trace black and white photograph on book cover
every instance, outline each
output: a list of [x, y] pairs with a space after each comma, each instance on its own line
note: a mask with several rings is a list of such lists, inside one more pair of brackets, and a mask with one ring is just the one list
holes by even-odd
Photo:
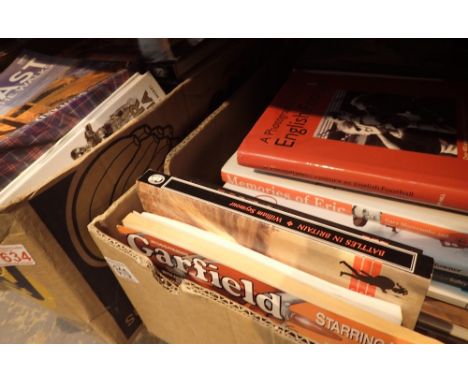
[[384, 147], [389, 149], [413, 151], [438, 155], [457, 156], [456, 104], [455, 99], [361, 92], [340, 90], [333, 96], [326, 113], [316, 131], [315, 136], [320, 138], [338, 140], [352, 143]]

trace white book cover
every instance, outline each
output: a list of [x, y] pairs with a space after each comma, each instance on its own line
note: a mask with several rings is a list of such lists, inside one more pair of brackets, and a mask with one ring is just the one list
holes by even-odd
[[130, 78], [109, 97], [58, 141], [37, 160], [25, 170], [14, 180], [0, 192], [0, 206], [7, 206], [19, 200], [45, 185], [49, 181], [71, 167], [77, 159], [90, 151], [96, 145], [139, 115], [162, 100], [166, 95], [152, 75], [148, 72], [142, 75], [137, 73]]
[[435, 268], [461, 275], [468, 276], [468, 220], [468, 216], [451, 212], [339, 189], [259, 172], [252, 168], [238, 165], [235, 153], [222, 168], [222, 177], [225, 184], [225, 188], [290, 208], [355, 229], [418, 248], [435, 259]]

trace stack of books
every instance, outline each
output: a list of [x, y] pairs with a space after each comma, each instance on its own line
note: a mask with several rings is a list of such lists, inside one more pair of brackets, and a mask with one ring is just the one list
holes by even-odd
[[[427, 296], [460, 307], [460, 315], [466, 315], [468, 306], [468, 183], [464, 175], [468, 168], [466, 98], [462, 90], [441, 80], [420, 80], [416, 79], [297, 71], [290, 78], [222, 169], [222, 177], [226, 188], [284, 206], [389, 240], [418, 248], [434, 259], [434, 269]], [[359, 277], [367, 272], [363, 265], [354, 264], [354, 276]], [[349, 282], [349, 289], [356, 290], [363, 289], [362, 282]]]
[[23, 51], [0, 75], [0, 206], [8, 206], [37, 190], [69, 168], [80, 158], [112, 134], [161, 100], [166, 95], [151, 74], [132, 74], [127, 68], [108, 62], [86, 61], [56, 56], [49, 56], [29, 51]]
[[[424, 294], [429, 284], [433, 260], [410, 247], [388, 242], [318, 219], [293, 211], [289, 211], [227, 192], [148, 170], [137, 182], [137, 190], [144, 212], [130, 212], [117, 227], [121, 241], [149, 258], [161, 273], [176, 282], [188, 279], [268, 319], [285, 330], [293, 331], [309, 341], [321, 343], [397, 343], [432, 342], [410, 329], [415, 325]], [[368, 263], [372, 274], [381, 270], [391, 277], [375, 276], [378, 281], [362, 294], [349, 290], [346, 285], [357, 257]], [[384, 261], [376, 263], [372, 256], [384, 257]]]

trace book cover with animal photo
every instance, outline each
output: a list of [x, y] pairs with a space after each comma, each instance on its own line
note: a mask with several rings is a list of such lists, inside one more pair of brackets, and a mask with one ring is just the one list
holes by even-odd
[[465, 94], [459, 86], [439, 80], [433, 80], [361, 75], [304, 72], [296, 71], [289, 79], [255, 124], [240, 146], [237, 155], [240, 164], [272, 172], [286, 173], [294, 177], [303, 178], [335, 186], [462, 211], [468, 211], [468, 180], [462, 176], [468, 169], [467, 121], [464, 111], [467, 107]]
[[[129, 213], [117, 227], [120, 240], [134, 250], [147, 256], [165, 276], [179, 283], [186, 279], [225, 297], [266, 318], [276, 326], [288, 330], [292, 330], [316, 343], [424, 343], [433, 341], [398, 325], [401, 315], [395, 316], [392, 304], [385, 303], [377, 304], [377, 300], [351, 292], [339, 292], [342, 297], [346, 295], [357, 300], [346, 301], [342, 307], [334, 295], [325, 295], [329, 309], [323, 306], [323, 299], [318, 298], [316, 304], [306, 301], [280, 289], [252, 277], [259, 264], [244, 263], [244, 268], [248, 270], [249, 274], [244, 273], [222, 263], [228, 264], [229, 251], [233, 248], [235, 254], [232, 258], [242, 257], [242, 251], [238, 252], [232, 242], [225, 241], [222, 247], [206, 245], [214, 236], [218, 242], [224, 242], [217, 235], [204, 235], [204, 239], [199, 238], [192, 242], [197, 248], [191, 250], [183, 249], [191, 240], [192, 232], [198, 229], [185, 225], [187, 230], [181, 245], [172, 241], [181, 235], [175, 226], [185, 226], [178, 222], [168, 232], [157, 223], [159, 218], [153, 221], [154, 215], [148, 214]], [[367, 309], [372, 304], [372, 315], [349, 308], [348, 303], [361, 307], [366, 303]], [[271, 272], [260, 266], [262, 276]], [[308, 288], [301, 284], [300, 292], [305, 292]], [[206, 250], [206, 255], [200, 255], [201, 246]], [[281, 275], [282, 285], [288, 286]], [[288, 277], [294, 277], [292, 272], [288, 272]], [[214, 258], [224, 259], [218, 261]], [[340, 305], [338, 310], [335, 305]]]
[[[338, 285], [348, 288], [350, 279], [367, 281], [368, 287], [363, 288], [360, 292], [401, 306], [403, 311], [403, 325], [412, 328], [415, 324], [430, 281], [434, 259], [422, 254], [420, 250], [385, 239], [367, 234], [314, 217], [256, 202], [180, 179], [149, 171], [137, 181], [137, 190], [143, 206], [146, 211], [168, 217], [220, 235], [291, 266]], [[364, 272], [360, 272], [361, 266], [359, 262], [363, 262]]]

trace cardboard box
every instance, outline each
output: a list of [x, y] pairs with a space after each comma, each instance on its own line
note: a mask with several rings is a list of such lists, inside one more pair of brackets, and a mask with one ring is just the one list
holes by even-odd
[[115, 232], [115, 227], [129, 211], [142, 209], [134, 187], [109, 208], [104, 214], [96, 218], [89, 226], [90, 233], [104, 256], [110, 265], [119, 282], [136, 308], [149, 332], [169, 343], [291, 343], [308, 341], [293, 332], [286, 333], [263, 317], [216, 293], [185, 280], [178, 286], [159, 273], [148, 258], [111, 237]]
[[[149, 331], [167, 342], [176, 343], [287, 343], [310, 342], [306, 338], [293, 331], [286, 331], [279, 325], [246, 309], [214, 292], [185, 280], [178, 286], [173, 284], [158, 271], [146, 256], [133, 250], [112, 237], [119, 237], [115, 226], [131, 211], [143, 211], [135, 190], [131, 190], [118, 200], [102, 215], [96, 218], [88, 227], [93, 238], [111, 266], [119, 281], [142, 318]], [[227, 159], [234, 153], [241, 141], [273, 96], [285, 78], [284, 68], [266, 65], [241, 88], [234, 96], [224, 103], [167, 155], [163, 171], [171, 175], [221, 186], [220, 169]]]
[[[186, 280], [178, 286], [173, 284], [158, 272], [149, 259], [113, 238], [117, 236], [116, 227], [125, 215], [134, 210], [141, 212], [142, 208], [135, 191], [132, 189], [119, 199], [103, 214], [95, 219], [88, 227], [92, 237], [108, 262], [150, 332], [165, 341], [172, 343], [286, 343], [309, 342], [305, 338], [292, 331], [288, 331], [265, 318], [215, 293]], [[275, 64], [267, 64], [260, 70], [231, 98], [225, 102], [182, 141], [166, 158], [165, 170], [175, 174], [220, 185], [220, 169], [225, 160], [234, 152], [240, 141], [286, 78], [289, 70], [288, 63], [276, 61]]]
[[14, 250], [30, 259], [25, 266], [12, 266], [0, 268], [0, 282], [26, 294], [66, 318], [89, 325], [108, 342], [127, 342], [139, 327], [141, 322], [131, 303], [118, 283], [88, 233], [87, 226], [92, 219], [106, 210], [108, 206], [133, 185], [136, 179], [146, 168], [161, 168], [166, 155], [173, 146], [183, 138], [227, 96], [234, 90], [265, 60], [269, 50], [266, 43], [253, 40], [232, 42], [173, 91], [159, 104], [100, 144], [88, 154], [78, 159], [74, 165], [40, 189], [24, 195], [18, 195], [17, 201], [8, 206], [0, 206], [0, 251]]

